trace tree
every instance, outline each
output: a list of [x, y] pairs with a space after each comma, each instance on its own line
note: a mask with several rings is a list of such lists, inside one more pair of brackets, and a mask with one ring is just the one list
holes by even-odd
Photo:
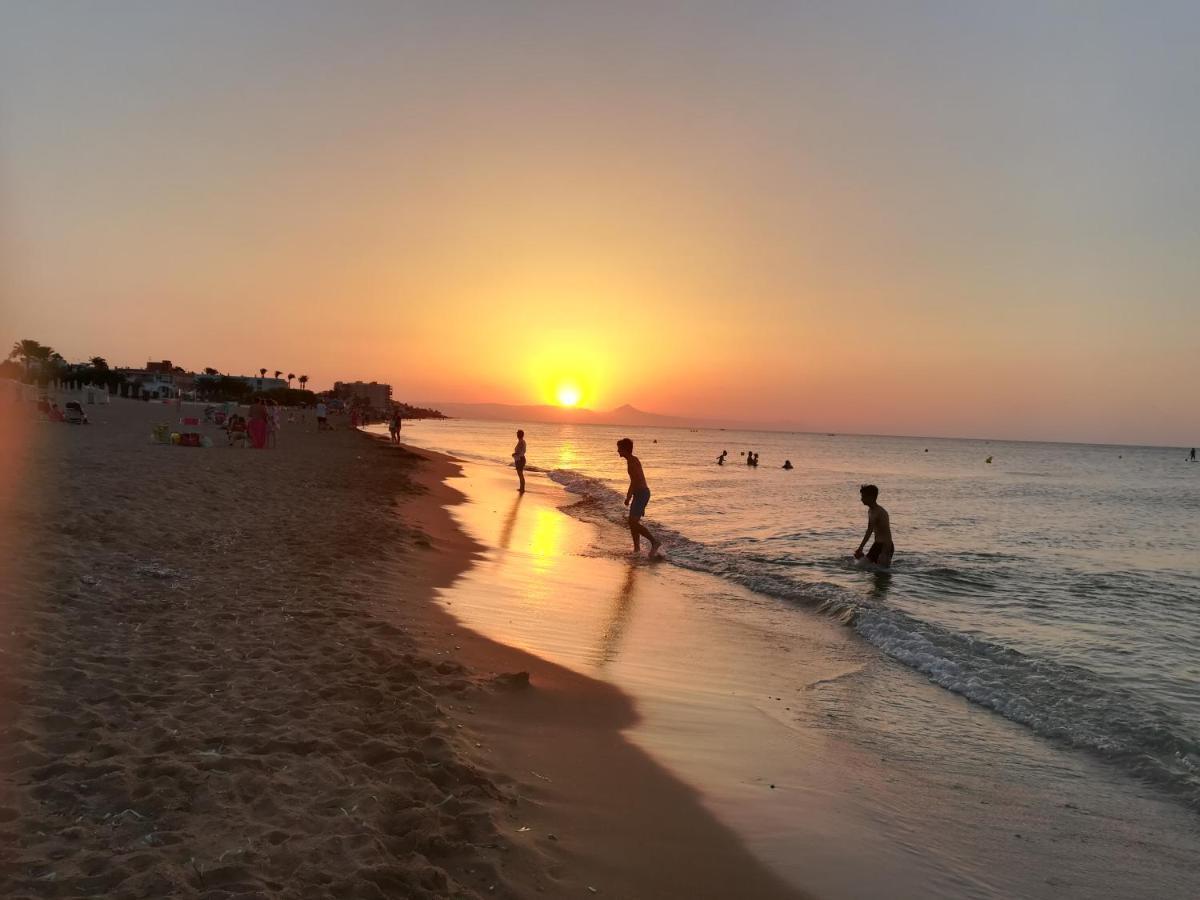
[[22, 339], [14, 343], [9, 355], [9, 359], [20, 359], [27, 369], [35, 362], [46, 362], [54, 352], [52, 348], [41, 345], [38, 341], [30, 339]]
[[309, 378], [306, 374], [300, 375], [298, 380], [304, 390]]
[[105, 372], [109, 371], [109, 365], [104, 357], [96, 356], [90, 359], [91, 366], [98, 372]]
[[287, 380], [289, 389], [291, 388], [291, 382], [295, 379], [295, 375], [290, 372], [287, 376]]
[[275, 370], [274, 373], [274, 379], [278, 380], [281, 376], [283, 374], [281, 370]]
[[205, 375], [213, 377], [217, 376], [219, 373], [217, 369], [212, 367], [206, 367], [203, 371]]
[[267, 371], [268, 370], [264, 367], [265, 368], [260, 368], [260, 376], [261, 378], [265, 378]]

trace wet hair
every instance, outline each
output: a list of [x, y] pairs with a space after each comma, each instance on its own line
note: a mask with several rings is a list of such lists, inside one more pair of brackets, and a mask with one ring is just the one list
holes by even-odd
[[878, 487], [872, 484], [865, 484], [860, 486], [860, 493], [863, 498], [864, 499], [870, 502], [875, 502], [879, 493]]
[[633, 448], [633, 441], [629, 438], [623, 438], [617, 441], [617, 447], [619, 452], [622, 451], [632, 452]]
[[524, 431], [518, 428], [517, 433], [518, 438], [523, 438], [524, 436]]

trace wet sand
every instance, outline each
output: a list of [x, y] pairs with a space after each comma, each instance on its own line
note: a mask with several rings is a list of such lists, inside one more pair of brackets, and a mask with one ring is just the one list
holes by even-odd
[[[169, 406], [118, 402], [88, 409], [95, 422], [85, 427], [20, 422], [3, 409], [0, 537], [3, 640], [0, 664], [0, 894], [7, 897], [448, 897], [459, 896], [784, 897], [798, 894], [755, 860], [733, 833], [706, 811], [696, 794], [619, 734], [637, 720], [629, 699], [615, 688], [469, 633], [429, 601], [434, 589], [447, 589], [484, 549], [457, 530], [442, 505], [458, 499], [444, 483], [454, 468], [435, 455], [396, 449], [355, 431], [315, 434], [313, 422], [284, 426], [279, 450], [199, 449], [150, 445], [151, 424], [174, 419]], [[494, 676], [530, 672], [528, 688]]]

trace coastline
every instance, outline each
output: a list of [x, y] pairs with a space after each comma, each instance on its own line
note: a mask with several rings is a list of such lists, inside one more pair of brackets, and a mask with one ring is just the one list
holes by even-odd
[[[30, 442], [7, 441], [6, 461], [25, 451], [27, 471], [10, 465], [3, 495], [5, 570], [5, 701], [0, 738], [0, 891], [7, 896], [392, 896], [575, 896], [597, 892], [609, 896], [795, 896], [703, 808], [695, 793], [620, 735], [635, 716], [629, 699], [613, 688], [469, 632], [431, 602], [432, 592], [455, 581], [481, 549], [456, 528], [445, 504], [455, 501], [449, 459], [392, 447], [348, 430], [316, 435], [312, 424], [285, 426], [278, 451], [202, 450], [148, 444], [149, 425], [172, 414], [155, 405], [119, 401], [96, 410], [90, 427], [34, 424]], [[508, 691], [491, 674], [528, 670], [532, 687]]]
[[[528, 494], [515, 496], [512, 470], [474, 451], [456, 484], [471, 501], [449, 507], [457, 523], [486, 550], [467, 574], [439, 594], [439, 602], [479, 632], [616, 687], [633, 699], [640, 715], [624, 734], [701, 795], [705, 807], [739, 836], [755, 857], [795, 885], [824, 897], [1118, 897], [1148, 890], [1161, 897], [1191, 897], [1197, 835], [1187, 810], [1098, 760], [1071, 752], [946, 690], [890, 657], [832, 618], [797, 609], [705, 572], [628, 558], [628, 533], [596, 511], [596, 502], [535, 474]], [[432, 427], [409, 435], [420, 444], [456, 448]]]

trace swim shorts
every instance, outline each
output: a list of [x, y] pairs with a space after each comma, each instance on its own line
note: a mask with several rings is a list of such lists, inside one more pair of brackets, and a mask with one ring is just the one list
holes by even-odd
[[[880, 542], [876, 541], [869, 549], [867, 555], [867, 559], [876, 564], [889, 565], [895, 550], [893, 543], [889, 542]], [[880, 557], [886, 550], [886, 562], [879, 563]]]
[[634, 492], [629, 509], [630, 518], [642, 518], [645, 514], [647, 505], [652, 494], [648, 488], [643, 488]]

